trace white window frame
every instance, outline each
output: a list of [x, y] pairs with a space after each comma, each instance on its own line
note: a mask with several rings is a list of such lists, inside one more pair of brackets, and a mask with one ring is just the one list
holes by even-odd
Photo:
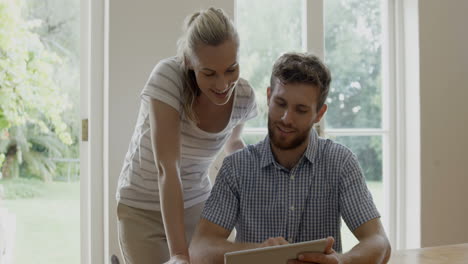
[[109, 0], [80, 0], [80, 51], [81, 55], [80, 76], [80, 119], [88, 119], [88, 142], [80, 141], [80, 249], [81, 263], [109, 263], [108, 248], [108, 183], [106, 170], [108, 161], [105, 151], [108, 140], [105, 136], [107, 127], [105, 108], [106, 110], [107, 77], [108, 67], [107, 63], [108, 12]]

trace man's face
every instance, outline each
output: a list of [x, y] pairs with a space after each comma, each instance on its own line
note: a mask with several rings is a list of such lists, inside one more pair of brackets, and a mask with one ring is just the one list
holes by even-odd
[[270, 140], [275, 147], [282, 150], [288, 150], [308, 145], [309, 139], [309, 134], [312, 127], [315, 123], [319, 122], [328, 107], [324, 104], [318, 112], [317, 107], [319, 96], [319, 88], [313, 85], [300, 83], [283, 84], [277, 80], [274, 88], [269, 87], [267, 91], [269, 111], [268, 118], [268, 128]]

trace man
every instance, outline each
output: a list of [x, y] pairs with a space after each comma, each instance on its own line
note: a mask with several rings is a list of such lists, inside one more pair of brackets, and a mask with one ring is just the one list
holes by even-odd
[[[386, 263], [390, 255], [390, 245], [380, 221], [380, 216], [374, 204], [356, 157], [349, 149], [330, 140], [319, 138], [312, 125], [320, 121], [327, 109], [326, 100], [331, 80], [329, 69], [316, 57], [308, 54], [288, 53], [280, 57], [274, 65], [270, 85], [267, 90], [268, 104], [268, 137], [263, 141], [235, 153], [224, 160], [192, 241], [191, 256], [192, 263], [223, 263], [223, 256], [225, 252], [319, 239], [328, 237], [328, 244], [324, 253], [305, 253], [289, 263]], [[359, 241], [358, 245], [345, 254], [341, 254], [341, 237], [340, 232], [341, 216]], [[226, 239], [235, 226], [237, 231], [236, 243], [229, 243]]]

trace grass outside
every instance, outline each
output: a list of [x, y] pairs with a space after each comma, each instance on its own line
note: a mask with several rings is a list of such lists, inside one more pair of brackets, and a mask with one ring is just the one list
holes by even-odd
[[24, 199], [6, 200], [0, 201], [0, 206], [6, 207], [9, 212], [16, 215], [16, 230], [14, 260], [14, 264], [30, 264], [35, 263], [60, 264], [64, 263], [71, 264], [80, 264], [80, 182], [69, 183], [57, 182], [43, 184], [43, 191], [41, 196], [33, 198]]

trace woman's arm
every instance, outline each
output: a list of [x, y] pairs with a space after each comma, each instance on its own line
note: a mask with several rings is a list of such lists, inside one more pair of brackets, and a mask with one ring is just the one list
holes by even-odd
[[225, 150], [228, 155], [236, 151], [245, 147], [245, 145], [241, 137], [244, 125], [242, 122], [241, 124], [239, 124], [233, 129], [232, 133], [225, 146]]
[[150, 119], [152, 146], [157, 168], [159, 173], [158, 177], [161, 211], [167, 237], [169, 252], [171, 256], [182, 255], [188, 257], [189, 256], [187, 244], [185, 237], [183, 195], [179, 169], [180, 157], [180, 120], [179, 113], [172, 107], [167, 104], [152, 98], [150, 104]]

